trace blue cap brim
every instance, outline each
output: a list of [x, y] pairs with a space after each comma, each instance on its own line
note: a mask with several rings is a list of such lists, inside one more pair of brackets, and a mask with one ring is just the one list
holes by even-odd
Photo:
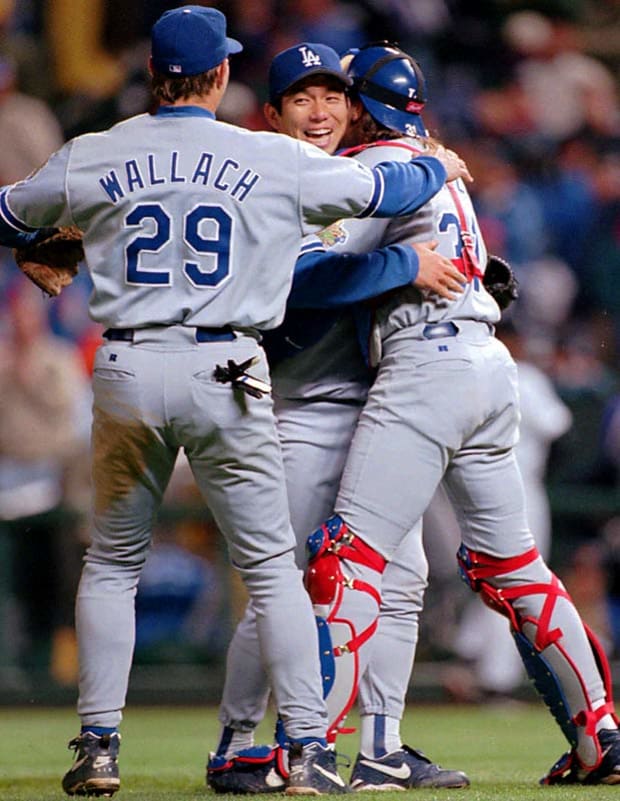
[[243, 45], [239, 41], [235, 39], [230, 37], [226, 37], [226, 41], [229, 55], [238, 53], [243, 50]]
[[301, 74], [297, 74], [285, 87], [279, 87], [275, 93], [272, 88], [270, 95], [271, 103], [286, 94], [298, 83], [311, 76], [317, 76], [321, 75], [336, 79], [346, 87], [351, 86], [353, 82], [346, 74], [325, 68], [323, 65], [318, 67], [304, 70]]

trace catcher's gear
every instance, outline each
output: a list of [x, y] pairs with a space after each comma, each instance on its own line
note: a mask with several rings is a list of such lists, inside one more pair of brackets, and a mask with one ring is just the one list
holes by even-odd
[[595, 784], [612, 785], [620, 784], [620, 731], [613, 729], [603, 729], [596, 733], [603, 755], [601, 762], [593, 771], [587, 771], [580, 768], [574, 749], [566, 753], [554, 764], [550, 770], [539, 782], [543, 785], [570, 784], [582, 784], [591, 785]]
[[[327, 742], [334, 742], [338, 734], [349, 731], [342, 726], [355, 700], [360, 679], [359, 650], [376, 631], [381, 600], [378, 590], [369, 582], [352, 576], [355, 563], [380, 574], [385, 570], [386, 560], [358, 537], [352, 534], [339, 516], [335, 515], [308, 537], [307, 544], [309, 563], [305, 578], [305, 584], [314, 606], [319, 636], [320, 655], [324, 694], [328, 708]], [[353, 612], [349, 602], [353, 600], [350, 596], [359, 594], [370, 597], [371, 617], [367, 626], [358, 630], [352, 620], [366, 617], [365, 602]], [[338, 682], [338, 695], [332, 692], [336, 671], [348, 680]]]
[[206, 784], [217, 793], [244, 794], [257, 794], [281, 792], [285, 789], [288, 778], [288, 755], [286, 750], [279, 746], [254, 746], [239, 752], [230, 759], [222, 755], [211, 754], [207, 766]]
[[79, 262], [84, 258], [84, 254], [81, 231], [76, 226], [66, 226], [58, 228], [42, 228], [30, 244], [13, 250], [15, 261], [22, 272], [45, 293], [51, 297], [58, 296], [65, 287], [69, 285], [77, 274]]
[[500, 558], [472, 550], [462, 545], [457, 554], [461, 576], [472, 589], [480, 594], [486, 604], [509, 618], [513, 636], [529, 677], [559, 725], [571, 746], [577, 764], [588, 772], [600, 766], [603, 755], [596, 733], [597, 724], [607, 717], [617, 724], [612, 697], [611, 674], [606, 655], [593, 633], [584, 625], [587, 639], [583, 645], [591, 650], [593, 659], [603, 679], [605, 698], [598, 707], [591, 699], [585, 678], [578, 669], [575, 653], [568, 649], [564, 635], [574, 622], [563, 601], [571, 599], [559, 579], [544, 565], [535, 547], [519, 555], [508, 558]]
[[395, 45], [387, 42], [381, 42], [351, 51], [353, 57], [348, 63], [347, 74], [353, 81], [353, 90], [372, 117], [388, 129], [398, 131], [410, 136], [427, 136], [427, 132], [420, 114], [426, 102], [425, 78], [417, 62]]
[[483, 283], [487, 291], [494, 299], [502, 311], [506, 309], [515, 300], [519, 297], [518, 286], [518, 282], [514, 273], [508, 262], [498, 256], [489, 254], [487, 263], [483, 279]]

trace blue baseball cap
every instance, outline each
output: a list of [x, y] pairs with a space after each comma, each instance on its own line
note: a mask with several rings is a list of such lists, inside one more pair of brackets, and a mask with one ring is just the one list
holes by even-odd
[[244, 47], [236, 40], [226, 36], [226, 16], [216, 9], [193, 5], [187, 5], [167, 11], [153, 25], [151, 36], [152, 49], [151, 54], [153, 67], [158, 72], [175, 77], [192, 76], [210, 70], [222, 62], [228, 55], [240, 52]]
[[291, 88], [297, 82], [311, 75], [321, 74], [335, 77], [346, 86], [350, 86], [352, 81], [341, 66], [339, 57], [335, 50], [324, 44], [304, 42], [287, 49], [277, 54], [272, 61], [269, 72], [269, 94], [270, 102], [275, 102]]

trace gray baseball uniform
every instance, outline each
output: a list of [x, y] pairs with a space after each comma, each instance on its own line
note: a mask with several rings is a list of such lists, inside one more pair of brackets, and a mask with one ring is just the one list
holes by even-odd
[[[568, 698], [568, 708], [584, 714], [570, 731], [584, 765], [594, 765], [601, 749], [592, 735], [594, 723], [605, 716], [606, 725], [612, 725], [604, 685], [585, 631], [572, 602], [539, 555], [527, 524], [522, 481], [513, 450], [518, 436], [519, 411], [516, 367], [505, 346], [492, 335], [500, 312], [480, 281], [486, 260], [484, 245], [466, 189], [459, 181], [455, 189], [448, 185], [415, 217], [374, 225], [345, 221], [347, 249], [356, 252], [393, 241], [437, 238], [439, 252], [454, 260], [470, 279], [465, 292], [452, 302], [423, 297], [413, 288], [396, 291], [375, 313], [375, 357], [380, 366], [357, 427], [345, 469], [335, 509], [354, 533], [390, 560], [409, 529], [424, 512], [442, 478], [457, 513], [464, 547], [460, 560], [467, 577], [489, 576], [490, 585], [510, 594], [512, 614], [519, 615], [522, 653], [534, 642], [558, 678], [561, 693]], [[369, 165], [398, 151], [399, 142], [365, 150], [358, 156]], [[353, 564], [351, 574], [376, 585], [381, 582], [377, 572]], [[369, 611], [360, 608], [356, 616], [360, 630], [365, 626]], [[359, 593], [348, 593], [354, 608]], [[486, 565], [480, 574], [474, 564], [478, 561]], [[561, 645], [555, 646], [556, 632], [561, 635]]]
[[253, 330], [272, 327], [281, 320], [301, 236], [342, 215], [408, 212], [432, 195], [446, 178], [442, 165], [431, 159], [411, 165], [388, 165], [373, 171], [347, 160], [330, 158], [311, 146], [273, 134], [255, 134], [216, 121], [208, 110], [194, 106], [172, 106], [130, 119], [105, 132], [77, 137], [62, 148], [33, 176], [0, 192], [0, 242], [8, 242], [15, 232], [49, 225], [76, 224], [83, 230], [86, 262], [94, 287], [90, 302], [90, 316], [110, 329], [95, 361], [93, 445], [94, 516], [92, 534], [78, 594], [77, 615], [81, 668], [79, 710], [84, 725], [117, 726], [124, 705], [134, 641], [134, 593], [150, 542], [152, 521], [165, 491], [179, 448], [184, 448], [199, 486], [227, 540], [231, 558], [248, 587], [257, 616], [259, 637], [279, 708], [290, 738], [325, 735], [325, 707], [321, 696], [315, 624], [293, 555], [294, 538], [289, 521], [281, 458], [270, 399], [238, 393], [214, 378], [215, 365], [256, 359], [255, 373], [266, 381], [269, 371]]

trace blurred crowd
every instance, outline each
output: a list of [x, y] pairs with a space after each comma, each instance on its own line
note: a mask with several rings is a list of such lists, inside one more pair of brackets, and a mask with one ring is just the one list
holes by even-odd
[[[465, 157], [475, 180], [471, 192], [489, 250], [511, 261], [520, 282], [520, 298], [506, 316], [513, 337], [518, 337], [519, 362], [540, 370], [566, 408], [569, 421], [557, 435], [537, 434], [544, 452], [537, 469], [550, 497], [554, 527], [549, 560], [560, 571], [612, 654], [620, 654], [620, 397], [620, 0], [476, 0], [222, 0], [197, 4], [216, 6], [229, 17], [229, 33], [244, 43], [244, 51], [230, 60], [232, 80], [218, 117], [252, 129], [267, 129], [262, 113], [270, 61], [277, 52], [300, 41], [323, 42], [341, 52], [371, 41], [390, 39], [417, 58], [426, 77], [428, 100], [424, 116], [429, 131]], [[0, 0], [0, 185], [25, 177], [65, 140], [78, 134], [103, 128], [150, 107], [146, 68], [150, 27], [161, 12], [180, 4], [161, 0]], [[44, 510], [14, 509], [2, 499], [14, 495], [16, 455], [0, 433], [0, 539], [13, 575], [0, 575], [0, 634], [12, 630], [8, 586], [19, 599], [19, 583], [43, 565], [55, 565], [68, 527], [66, 519], [44, 548], [31, 525], [20, 541], [14, 521], [68, 509], [77, 541], [81, 537], [84, 490], [65, 495], [65, 473]], [[33, 313], [39, 321], [38, 336], [48, 339], [49, 366], [58, 366], [61, 340], [69, 371], [77, 369], [86, 380], [101, 333], [87, 316], [88, 279], [82, 274], [60, 298]], [[175, 563], [170, 550], [182, 537], [162, 535], [163, 558], [146, 573], [142, 608], [148, 610], [160, 564], [170, 575], [176, 563], [201, 603], [218, 604], [218, 580], [209, 572], [214, 550], [185, 543]], [[23, 281], [6, 250], [0, 253], [0, 339], [5, 353], [15, 352], [15, 329]], [[49, 454], [22, 455], [24, 473], [36, 473], [37, 462], [66, 460], [66, 454], [51, 437]], [[79, 412], [66, 411], [74, 423], [72, 464], [83, 457], [84, 401]], [[44, 621], [52, 653], [58, 631], [67, 627], [66, 599], [57, 603], [63, 618]], [[531, 420], [546, 415], [546, 394], [531, 400]], [[24, 363], [0, 373], [0, 381], [19, 385], [11, 369], [24, 373]], [[21, 629], [39, 637], [36, 609]], [[439, 556], [431, 565], [440, 587], [446, 570]], [[36, 408], [51, 430], [56, 416]], [[188, 553], [194, 557], [193, 573], [181, 558]], [[143, 639], [151, 645], [154, 632], [145, 625]], [[49, 599], [56, 590], [43, 588], [40, 593]], [[212, 641], [213, 632], [202, 632], [203, 642]]]

